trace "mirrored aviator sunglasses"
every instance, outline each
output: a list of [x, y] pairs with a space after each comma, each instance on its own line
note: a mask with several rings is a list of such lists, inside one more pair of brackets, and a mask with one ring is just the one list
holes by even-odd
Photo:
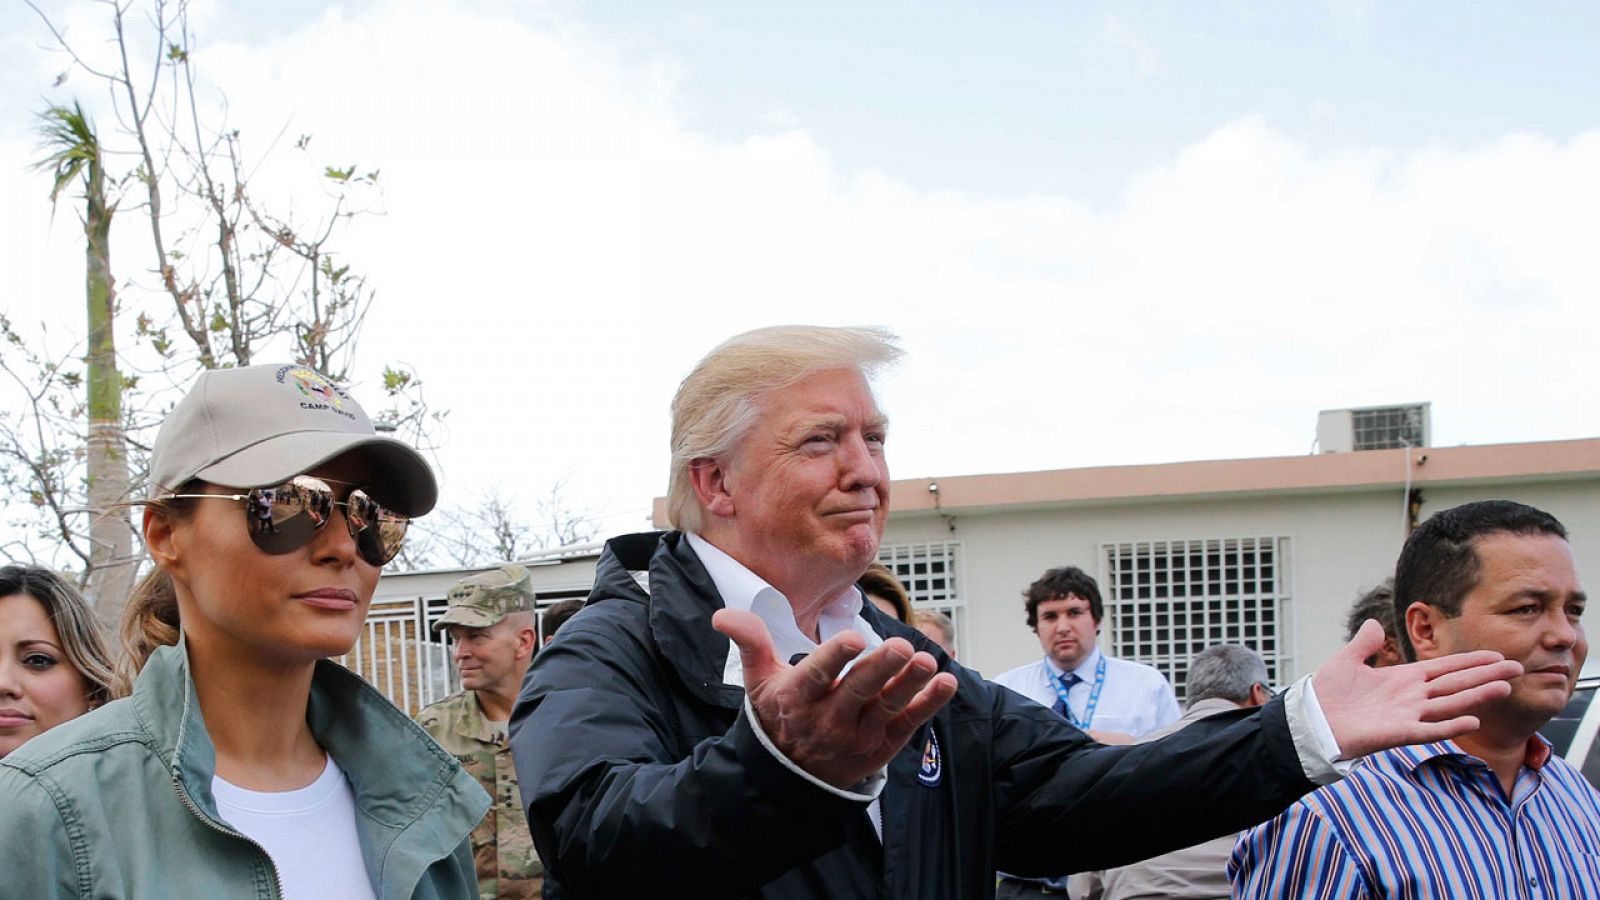
[[381, 567], [393, 559], [401, 548], [409, 523], [408, 518], [385, 509], [360, 488], [352, 490], [345, 501], [336, 500], [334, 491], [328, 483], [312, 476], [299, 475], [280, 485], [252, 489], [242, 494], [174, 494], [166, 499], [225, 499], [244, 502], [248, 532], [257, 548], [270, 555], [285, 554], [306, 546], [331, 518], [335, 507], [344, 507], [346, 524], [362, 559], [372, 565]]

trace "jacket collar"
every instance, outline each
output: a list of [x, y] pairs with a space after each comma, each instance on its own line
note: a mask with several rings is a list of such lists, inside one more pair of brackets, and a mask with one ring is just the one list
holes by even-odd
[[[316, 661], [306, 719], [316, 740], [334, 759], [351, 783], [358, 814], [355, 822], [373, 882], [386, 886], [385, 895], [408, 896], [428, 865], [452, 853], [487, 811], [490, 802], [472, 777], [448, 754], [376, 690], [335, 662]], [[188, 663], [185, 640], [181, 635], [177, 645], [158, 648], [141, 671], [130, 699], [140, 721], [172, 773], [175, 784], [213, 824], [227, 827], [218, 813], [210, 785], [216, 769], [215, 749], [207, 733]]]
[[455, 732], [459, 735], [485, 744], [496, 745], [503, 744], [491, 727], [474, 690], [464, 690], [459, 694], [462, 713], [456, 720]]
[[1221, 713], [1235, 711], [1242, 708], [1237, 702], [1220, 697], [1213, 697], [1196, 701], [1189, 705], [1179, 721], [1186, 724]]
[[[617, 600], [647, 604], [650, 632], [662, 655], [688, 691], [703, 702], [731, 710], [742, 707], [743, 689], [723, 683], [724, 667], [729, 654], [730, 640], [710, 626], [711, 614], [725, 606], [713, 581], [681, 532], [673, 531], [628, 535], [608, 540], [597, 565], [595, 587], [588, 602]], [[645, 587], [640, 584], [640, 573], [646, 573]]]
[[[710, 625], [713, 612], [726, 606], [710, 574], [682, 531], [631, 534], [608, 540], [597, 564], [595, 585], [587, 602], [616, 601], [646, 604], [650, 631], [663, 659], [691, 694], [704, 703], [736, 710], [743, 705], [744, 690], [723, 680], [732, 642]], [[888, 633], [890, 620], [869, 603], [862, 603], [859, 613], [875, 634], [868, 636], [869, 642]], [[937, 659], [944, 660], [944, 653], [922, 635], [904, 628], [901, 632], [918, 648], [934, 653]]]

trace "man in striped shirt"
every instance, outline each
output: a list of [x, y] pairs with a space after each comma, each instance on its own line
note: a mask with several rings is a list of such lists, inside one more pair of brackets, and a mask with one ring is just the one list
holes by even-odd
[[1394, 587], [1399, 643], [1409, 659], [1428, 659], [1470, 649], [1493, 649], [1525, 666], [1508, 697], [1479, 708], [1479, 728], [1457, 739], [1384, 751], [1361, 762], [1347, 778], [1304, 797], [1280, 816], [1242, 835], [1229, 866], [1236, 898], [1572, 898], [1600, 896], [1600, 795], [1536, 733], [1568, 700], [1588, 650], [1581, 620], [1585, 601], [1563, 525], [1544, 512], [1511, 501], [1484, 501], [1446, 510], [1432, 517], [1408, 538], [1399, 559]]

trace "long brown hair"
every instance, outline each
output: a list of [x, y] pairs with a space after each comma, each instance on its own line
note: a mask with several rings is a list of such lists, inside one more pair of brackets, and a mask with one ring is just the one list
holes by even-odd
[[896, 617], [903, 623], [910, 623], [912, 612], [912, 607], [907, 591], [895, 575], [887, 566], [875, 562], [862, 574], [857, 583], [864, 593], [888, 600], [896, 611]]
[[61, 642], [62, 650], [68, 661], [83, 677], [89, 688], [85, 695], [91, 705], [98, 705], [108, 699], [114, 676], [99, 622], [80, 592], [68, 581], [51, 569], [30, 565], [7, 565], [0, 568], [0, 596], [24, 595], [32, 598], [43, 606]]

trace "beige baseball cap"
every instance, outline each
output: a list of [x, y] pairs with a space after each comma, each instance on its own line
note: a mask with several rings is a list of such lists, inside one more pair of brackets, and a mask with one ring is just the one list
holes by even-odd
[[510, 613], [534, 609], [534, 597], [531, 587], [531, 577], [524, 567], [517, 565], [506, 565], [496, 569], [466, 577], [452, 586], [447, 595], [448, 607], [445, 615], [431, 625], [434, 632], [453, 624], [476, 628], [492, 626]]
[[415, 517], [429, 512], [437, 501], [437, 484], [428, 463], [413, 447], [393, 438], [377, 434], [367, 414], [344, 389], [313, 369], [299, 365], [260, 365], [204, 371], [166, 419], [156, 438], [150, 461], [149, 490], [152, 499], [177, 491], [184, 483], [196, 478], [224, 487], [249, 488], [276, 485], [349, 451], [364, 453], [378, 475], [377, 483], [365, 487], [377, 502], [404, 516]]

